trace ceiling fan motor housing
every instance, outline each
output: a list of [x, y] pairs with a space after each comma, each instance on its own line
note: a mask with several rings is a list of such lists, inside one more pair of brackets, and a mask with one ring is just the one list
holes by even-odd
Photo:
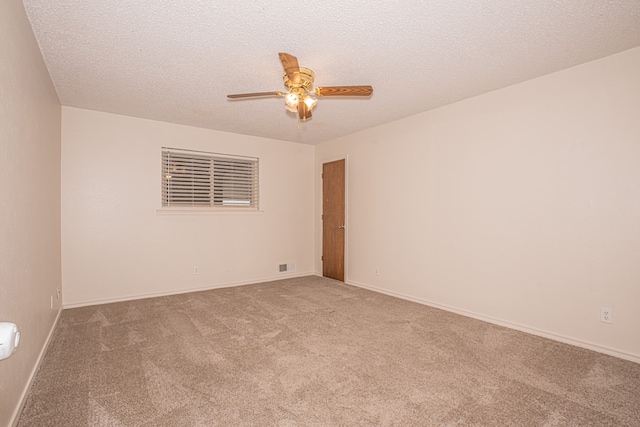
[[312, 70], [306, 68], [300, 67], [299, 70], [299, 81], [292, 81], [288, 76], [286, 72], [283, 77], [284, 84], [289, 90], [296, 89], [303, 89], [307, 92], [311, 91], [313, 86], [315, 74]]

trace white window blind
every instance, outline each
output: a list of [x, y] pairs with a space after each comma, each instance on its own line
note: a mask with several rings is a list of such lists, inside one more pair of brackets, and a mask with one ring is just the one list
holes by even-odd
[[258, 209], [258, 158], [231, 156], [221, 154], [162, 148], [162, 207], [198, 207]]

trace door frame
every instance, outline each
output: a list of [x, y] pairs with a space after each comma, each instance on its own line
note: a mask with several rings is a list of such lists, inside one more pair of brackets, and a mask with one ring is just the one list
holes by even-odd
[[[344, 160], [345, 164], [345, 177], [344, 181], [345, 191], [345, 222], [344, 245], [344, 283], [348, 283], [348, 270], [349, 227], [349, 154], [335, 157], [330, 157], [322, 159], [319, 165], [320, 184], [319, 188], [320, 194], [319, 218], [320, 224], [320, 240], [319, 255], [322, 256], [324, 223], [322, 219], [322, 203], [323, 197], [322, 188], [322, 179], [323, 165], [326, 163], [330, 163], [336, 161]], [[320, 276], [324, 277], [321, 268], [320, 271]]]

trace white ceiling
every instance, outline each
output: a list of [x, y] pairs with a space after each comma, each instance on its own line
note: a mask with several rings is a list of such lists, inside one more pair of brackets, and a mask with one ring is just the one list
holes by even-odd
[[[60, 99], [64, 105], [276, 139], [315, 144], [602, 57], [640, 45], [640, 0], [419, 0], [387, 1], [365, 0], [281, 1], [191, 0], [23, 0], [27, 12]], [[320, 98], [311, 118], [298, 131], [296, 114], [286, 112], [282, 97], [229, 101], [226, 94], [284, 90], [278, 51], [298, 56], [299, 64], [316, 72], [316, 86], [371, 84], [375, 90], [371, 98]]]

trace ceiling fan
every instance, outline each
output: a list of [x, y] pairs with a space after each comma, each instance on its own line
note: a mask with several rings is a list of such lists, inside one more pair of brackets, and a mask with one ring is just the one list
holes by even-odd
[[312, 116], [311, 111], [317, 102], [317, 97], [334, 96], [343, 96], [347, 97], [356, 96], [370, 96], [373, 92], [373, 87], [368, 85], [360, 86], [339, 86], [319, 87], [313, 88], [314, 78], [315, 76], [313, 71], [307, 68], [299, 67], [297, 57], [286, 53], [279, 53], [279, 57], [284, 69], [284, 85], [288, 90], [284, 92], [279, 91], [236, 94], [227, 95], [229, 99], [270, 97], [277, 97], [284, 96], [285, 100], [285, 106], [287, 110], [298, 114], [300, 120], [305, 121]]

